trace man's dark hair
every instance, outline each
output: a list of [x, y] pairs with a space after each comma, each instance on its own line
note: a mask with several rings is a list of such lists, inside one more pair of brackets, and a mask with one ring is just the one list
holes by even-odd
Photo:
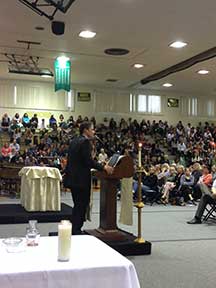
[[80, 136], [81, 135], [82, 135], [85, 129], [87, 129], [87, 130], [91, 128], [92, 127], [92, 123], [87, 121], [85, 121], [81, 123], [79, 127]]

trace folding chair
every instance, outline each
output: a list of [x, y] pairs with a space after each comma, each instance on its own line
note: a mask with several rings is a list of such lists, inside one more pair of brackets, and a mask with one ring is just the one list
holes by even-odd
[[204, 212], [203, 219], [204, 221], [211, 220], [216, 220], [216, 201], [212, 202], [214, 203], [209, 203], [206, 207]]

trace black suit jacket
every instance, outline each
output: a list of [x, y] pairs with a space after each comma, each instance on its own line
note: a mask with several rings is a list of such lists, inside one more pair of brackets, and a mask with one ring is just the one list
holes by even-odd
[[92, 148], [89, 139], [83, 136], [79, 136], [74, 138], [73, 138], [71, 142], [69, 147], [67, 167], [66, 168], [66, 174], [68, 186], [72, 188], [73, 187], [81, 187], [85, 188], [90, 189], [91, 183], [91, 168], [93, 168], [101, 171], [103, 170], [103, 166], [97, 162], [92, 159], [91, 152]]

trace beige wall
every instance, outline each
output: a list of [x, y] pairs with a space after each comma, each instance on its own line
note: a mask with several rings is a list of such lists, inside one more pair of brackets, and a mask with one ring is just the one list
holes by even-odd
[[[174, 124], [181, 120], [185, 123], [189, 122], [193, 123], [197, 123], [200, 121], [206, 121], [213, 122], [215, 117], [206, 117], [206, 102], [209, 96], [191, 95], [184, 95], [176, 93], [141, 90], [121, 90], [82, 86], [73, 86], [75, 98], [74, 111], [70, 111], [67, 106], [67, 95], [63, 90], [55, 94], [53, 83], [26, 81], [0, 80], [0, 116], [6, 111], [11, 117], [18, 111], [21, 117], [27, 111], [31, 117], [35, 113], [37, 113], [39, 117], [48, 119], [52, 113], [57, 119], [61, 113], [67, 118], [72, 114], [76, 119], [78, 115], [86, 116], [90, 117], [95, 116], [98, 121], [102, 121], [104, 117], [110, 118], [113, 117], [118, 120], [122, 117], [127, 118], [131, 117], [139, 120], [143, 119], [156, 120], [166, 120], [170, 123]], [[162, 112], [158, 115], [154, 114], [132, 113], [129, 112], [129, 105], [130, 93], [144, 94], [149, 95], [162, 95]], [[187, 117], [187, 98], [191, 96], [198, 97], [199, 110], [198, 108], [199, 117]], [[77, 92], [91, 92], [91, 102], [81, 102], [77, 101]], [[178, 108], [171, 108], [167, 107], [167, 98], [169, 97], [179, 98], [179, 104], [180, 104]], [[14, 102], [14, 85], [17, 85], [17, 94], [16, 105]]]

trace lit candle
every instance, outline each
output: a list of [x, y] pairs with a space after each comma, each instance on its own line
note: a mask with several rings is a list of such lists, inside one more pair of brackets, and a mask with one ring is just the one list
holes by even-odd
[[141, 164], [141, 153], [142, 147], [142, 143], [139, 143], [138, 146], [138, 167], [139, 167], [143, 166]]
[[68, 221], [67, 220], [63, 220], [58, 226], [58, 260], [61, 261], [69, 261], [70, 257], [71, 241], [72, 224]]

